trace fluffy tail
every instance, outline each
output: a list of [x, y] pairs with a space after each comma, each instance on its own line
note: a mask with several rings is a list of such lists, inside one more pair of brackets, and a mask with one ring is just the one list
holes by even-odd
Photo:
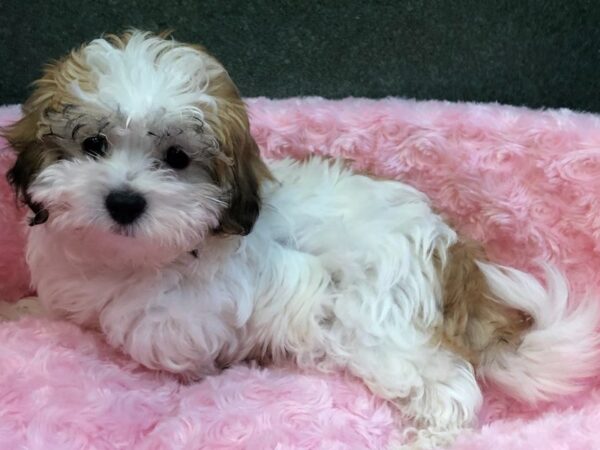
[[480, 370], [483, 377], [503, 388], [508, 394], [528, 402], [544, 401], [560, 395], [572, 394], [581, 388], [583, 380], [597, 374], [600, 360], [598, 327], [600, 315], [598, 302], [586, 301], [569, 310], [568, 301], [568, 286], [564, 277], [556, 268], [545, 266], [546, 277], [546, 288], [532, 275], [517, 270], [487, 263], [478, 263], [494, 295], [509, 306], [527, 312], [534, 320], [532, 327], [526, 332], [520, 345], [516, 350], [501, 349], [488, 357]]

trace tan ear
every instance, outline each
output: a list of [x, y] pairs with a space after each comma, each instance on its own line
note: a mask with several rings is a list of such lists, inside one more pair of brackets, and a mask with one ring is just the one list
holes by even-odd
[[213, 88], [215, 96], [218, 100], [217, 115], [208, 121], [217, 136], [222, 154], [229, 162], [220, 164], [217, 168], [218, 177], [221, 183], [227, 185], [229, 189], [228, 207], [222, 214], [218, 231], [228, 234], [247, 235], [252, 229], [258, 217], [261, 206], [261, 195], [260, 190], [262, 182], [273, 178], [268, 168], [261, 157], [259, 149], [250, 132], [250, 126], [245, 106], [239, 95], [237, 89], [224, 71], [221, 78], [214, 80]]
[[250, 233], [258, 217], [261, 207], [260, 186], [263, 180], [270, 178], [271, 176], [266, 166], [260, 157], [258, 147], [249, 133], [244, 138], [244, 142], [240, 142], [233, 156], [233, 163], [229, 182], [230, 188], [229, 206], [222, 214], [218, 231], [228, 234], [235, 234], [246, 235]]
[[17, 158], [13, 166], [7, 173], [7, 179], [14, 189], [19, 199], [24, 203], [28, 205], [35, 215], [30, 224], [34, 225], [45, 221], [49, 215], [43, 206], [32, 201], [28, 193], [28, 188], [39, 172], [45, 167], [60, 157], [59, 152], [45, 141], [43, 135], [46, 131], [51, 134], [52, 129], [41, 131], [40, 125], [48, 111], [56, 107], [55, 103], [56, 81], [55, 76], [58, 70], [59, 62], [47, 66], [43, 77], [35, 83], [35, 90], [23, 106], [23, 117], [15, 123], [0, 129], [0, 133], [8, 142], [17, 154]]

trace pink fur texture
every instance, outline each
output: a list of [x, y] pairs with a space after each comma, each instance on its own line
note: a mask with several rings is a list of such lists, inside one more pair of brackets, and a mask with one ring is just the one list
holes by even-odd
[[[312, 98], [274, 101], [265, 99], [249, 100], [254, 134], [265, 155], [302, 157], [311, 153], [341, 156], [352, 161], [356, 168], [376, 175], [404, 180], [426, 192], [436, 206], [460, 231], [483, 242], [493, 260], [527, 269], [537, 257], [552, 260], [566, 273], [576, 294], [600, 295], [600, 118], [564, 110], [543, 112], [503, 106], [410, 101], [394, 99], [329, 101]], [[299, 373], [292, 368], [275, 369], [238, 366], [198, 384], [183, 386], [168, 376], [148, 372], [107, 347], [100, 336], [61, 322], [27, 319], [0, 325], [0, 448], [59, 449], [116, 448], [179, 449], [219, 448], [340, 449], [384, 448], [394, 435], [396, 416], [388, 405], [372, 397], [360, 383], [347, 377]], [[591, 379], [581, 395], [547, 404], [526, 408], [488, 389], [479, 429], [460, 437], [456, 449], [600, 449], [600, 382]], [[0, 180], [0, 297], [11, 301], [27, 293], [27, 274], [23, 261], [23, 237], [16, 222], [23, 216], [4, 180]], [[18, 116], [15, 108], [0, 109], [0, 123], [6, 123]], [[7, 150], [0, 150], [1, 173], [10, 165], [13, 157]]]

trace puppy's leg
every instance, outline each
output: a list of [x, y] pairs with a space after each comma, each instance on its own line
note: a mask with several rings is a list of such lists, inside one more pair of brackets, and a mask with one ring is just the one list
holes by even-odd
[[185, 380], [192, 380], [217, 373], [230, 362], [229, 355], [236, 355], [238, 341], [235, 328], [226, 318], [232, 315], [221, 314], [217, 309], [211, 310], [208, 303], [199, 315], [193, 309], [204, 300], [191, 289], [186, 289], [184, 284], [173, 287], [164, 284], [155, 286], [154, 290], [160, 294], [149, 298], [144, 287], [150, 283], [139, 283], [123, 293], [122, 298], [109, 303], [100, 314], [99, 324], [109, 344], [122, 350], [138, 362], [151, 369], [166, 371], [178, 375]]
[[472, 425], [482, 401], [482, 394], [476, 381], [472, 365], [453, 353], [442, 348], [427, 348], [420, 352], [414, 352], [410, 357], [402, 356], [403, 351], [391, 348], [364, 351], [355, 353], [351, 369], [353, 373], [363, 379], [373, 392], [389, 400], [405, 414], [414, 420], [415, 427], [406, 430], [404, 434], [414, 448], [432, 448], [450, 444], [459, 433]]
[[421, 448], [434, 447], [450, 444], [460, 432], [472, 426], [476, 419], [476, 414], [482, 404], [482, 395], [474, 374], [471, 364], [450, 352], [441, 349], [422, 367], [423, 373], [423, 385], [416, 388], [414, 392], [410, 397], [405, 411], [414, 418], [416, 423], [421, 429], [416, 431], [415, 441]]
[[182, 380], [189, 381], [217, 373], [219, 370], [215, 363], [218, 355], [218, 349], [210, 349], [206, 344], [209, 340], [210, 334], [205, 331], [204, 327], [195, 326], [184, 318], [171, 316], [167, 313], [159, 310], [155, 311], [148, 309], [130, 310], [124, 313], [117, 308], [106, 308], [101, 317], [101, 328], [106, 337], [109, 344], [124, 351], [133, 359], [144, 366], [153, 370], [166, 371], [180, 376]]

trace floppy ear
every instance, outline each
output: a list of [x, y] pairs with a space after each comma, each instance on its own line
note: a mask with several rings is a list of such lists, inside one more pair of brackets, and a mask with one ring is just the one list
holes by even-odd
[[220, 62], [203, 47], [195, 44], [181, 44], [193, 49], [205, 60], [205, 70], [200, 78], [203, 84], [208, 73], [207, 93], [215, 100], [214, 107], [207, 108], [203, 120], [214, 134], [219, 144], [219, 155], [214, 161], [214, 171], [215, 179], [227, 194], [227, 208], [222, 212], [219, 227], [214, 231], [229, 234], [246, 235], [250, 233], [258, 217], [261, 206], [261, 195], [260, 190], [262, 182], [273, 178], [268, 168], [262, 159], [257, 145], [250, 133], [250, 127], [246, 108], [237, 88]]
[[208, 87], [209, 93], [215, 100], [215, 108], [204, 118], [218, 141], [220, 154], [215, 161], [215, 174], [218, 182], [228, 194], [228, 206], [221, 214], [219, 227], [214, 231], [228, 234], [246, 235], [251, 232], [260, 212], [261, 204], [261, 194], [260, 190], [262, 182], [274, 179], [268, 168], [262, 159], [257, 145], [250, 132], [250, 126], [246, 108], [237, 88], [221, 64], [202, 47], [197, 45], [191, 45], [197, 52], [205, 57], [207, 65], [213, 73]]
[[227, 178], [230, 188], [229, 203], [228, 207], [222, 214], [218, 231], [228, 234], [246, 235], [250, 233], [258, 217], [261, 207], [260, 186], [262, 181], [271, 178], [270, 172], [261, 158], [258, 147], [248, 130], [231, 143], [237, 147], [232, 149], [231, 164], [229, 168], [230, 174]]
[[49, 114], [66, 105], [61, 102], [57, 95], [60, 91], [66, 100], [64, 85], [68, 84], [70, 78], [61, 77], [61, 67], [66, 66], [69, 74], [80, 74], [72, 67], [80, 67], [78, 52], [74, 51], [67, 57], [50, 63], [44, 68], [43, 76], [34, 83], [34, 91], [22, 106], [23, 116], [20, 120], [6, 127], [0, 128], [0, 134], [6, 139], [17, 154], [16, 162], [7, 173], [7, 179], [14, 189], [20, 201], [26, 204], [35, 213], [29, 225], [43, 224], [48, 218], [48, 213], [41, 204], [33, 202], [28, 193], [28, 188], [40, 171], [62, 157], [62, 153], [58, 147], [50, 142], [53, 134], [48, 118]]
[[17, 158], [11, 169], [7, 172], [6, 176], [8, 181], [15, 190], [18, 199], [27, 205], [33, 211], [34, 216], [30, 221], [30, 225], [35, 225], [43, 223], [48, 219], [48, 213], [41, 204], [33, 202], [28, 193], [28, 189], [31, 183], [43, 166], [46, 158], [42, 141], [37, 138], [37, 114], [34, 112], [24, 114], [25, 116], [13, 124], [1, 129], [0, 134], [4, 136], [12, 147], [17, 153]]
[[14, 189], [18, 198], [30, 208], [34, 214], [34, 217], [30, 219], [29, 224], [31, 226], [41, 224], [47, 221], [48, 217], [48, 211], [44, 208], [42, 204], [32, 201], [28, 193], [28, 187], [42, 167], [42, 160], [40, 157], [40, 152], [35, 148], [29, 147], [20, 152], [14, 165], [7, 173], [7, 179]]

